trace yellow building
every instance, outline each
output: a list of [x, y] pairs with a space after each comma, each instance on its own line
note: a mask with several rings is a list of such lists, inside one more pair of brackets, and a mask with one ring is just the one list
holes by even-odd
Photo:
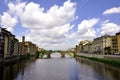
[[117, 32], [115, 36], [112, 36], [111, 42], [112, 48], [112, 54], [120, 54], [120, 31], [118, 34]]
[[80, 41], [80, 42], [77, 46], [76, 44], [75, 53], [92, 53], [92, 41], [86, 40], [82, 41]]
[[19, 42], [19, 54], [24, 55], [31, 54], [29, 55], [34, 55], [38, 49], [38, 47], [33, 43], [29, 41], [25, 41], [25, 37], [23, 35], [22, 40], [22, 42]]
[[93, 53], [92, 46], [92, 41], [89, 41], [89, 42], [83, 45], [83, 52], [88, 53]]
[[79, 45], [80, 47], [80, 52], [88, 53], [92, 53], [92, 41], [86, 40], [82, 41], [81, 41]]
[[116, 33], [118, 41], [118, 51], [120, 55], [120, 32], [118, 33]]
[[31, 42], [27, 41], [25, 43], [25, 53], [32, 55], [34, 55], [36, 52], [38, 48], [36, 45]]

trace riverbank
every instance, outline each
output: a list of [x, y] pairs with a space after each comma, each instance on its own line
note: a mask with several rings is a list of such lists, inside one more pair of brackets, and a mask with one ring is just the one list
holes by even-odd
[[92, 56], [80, 55], [76, 55], [76, 57], [80, 57], [92, 60], [97, 61], [108, 64], [118, 67], [120, 67], [120, 60], [117, 60], [113, 58], [114, 59], [107, 57], [103, 56], [105, 57], [98, 57]]

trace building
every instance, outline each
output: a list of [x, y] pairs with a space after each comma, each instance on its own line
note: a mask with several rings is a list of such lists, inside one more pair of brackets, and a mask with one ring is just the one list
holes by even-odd
[[112, 48], [112, 54], [120, 54], [120, 31], [118, 34], [117, 32], [115, 36], [112, 36], [111, 42]]
[[25, 45], [25, 52], [26, 54], [35, 55], [36, 52], [38, 48], [35, 44], [31, 43], [33, 42], [26, 41], [24, 45]]
[[28, 54], [26, 53], [25, 52], [25, 37], [23, 35], [22, 40], [21, 44], [20, 42], [21, 52], [20, 50], [21, 53], [19, 54], [24, 55]]
[[80, 52], [79, 47], [80, 46], [76, 45], [74, 51], [76, 54]]
[[93, 52], [97, 54], [111, 54], [111, 36], [107, 35], [105, 35], [94, 39], [93, 42]]
[[15, 56], [19, 55], [19, 41], [16, 39], [14, 39], [14, 51], [13, 55]]
[[93, 53], [92, 46], [92, 41], [88, 41], [87, 43], [83, 45], [83, 52], [86, 53]]
[[80, 41], [79, 46], [79, 50], [80, 52], [89, 53], [90, 49], [91, 49], [90, 46], [92, 42], [93, 41], [85, 40], [84, 41]]
[[82, 41], [81, 41], [79, 45], [80, 52], [87, 53], [92, 53], [92, 41], [86, 40]]
[[1, 59], [5, 59], [11, 57], [12, 57], [16, 54], [17, 56], [18, 53], [18, 49], [17, 51], [18, 47], [17, 48], [18, 44], [17, 46], [18, 41], [12, 33], [8, 31], [4, 28], [0, 28], [0, 57]]
[[77, 45], [76, 45], [75, 49], [75, 53], [92, 53], [92, 41], [86, 40], [82, 41], [79, 41], [81, 42]]
[[33, 43], [29, 41], [25, 41], [25, 37], [23, 35], [22, 40], [22, 42], [19, 42], [19, 54], [24, 55], [29, 55], [27, 54], [34, 55], [38, 49], [38, 47]]
[[22, 42], [19, 42], [18, 45], [18, 54], [21, 55], [22, 55]]

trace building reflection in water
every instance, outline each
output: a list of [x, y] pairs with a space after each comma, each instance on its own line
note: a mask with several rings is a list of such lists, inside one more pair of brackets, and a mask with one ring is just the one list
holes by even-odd
[[[35, 60], [37, 59], [32, 59], [20, 62], [15, 64], [7, 65], [0, 67], [0, 80], [25, 80], [34, 79], [39, 80], [43, 78], [45, 78], [45, 80], [51, 80], [56, 79], [58, 80], [58, 78], [57, 76], [52, 76], [55, 74], [62, 73], [59, 75], [63, 75], [64, 74], [65, 79], [63, 80], [120, 80], [120, 69], [113, 66], [98, 62], [89, 60], [88, 59], [80, 58], [76, 58], [76, 62], [74, 58], [54, 58], [52, 59], [41, 59]], [[69, 76], [73, 76], [73, 79], [69, 79]], [[61, 68], [58, 68], [60, 69], [55, 68], [56, 66]], [[30, 72], [33, 72], [33, 74], [30, 74]], [[79, 77], [81, 79], [78, 79], [78, 75]], [[60, 76], [58, 77], [60, 78], [62, 77]], [[66, 71], [65, 72], [65, 73], [62, 72]], [[43, 65], [38, 65], [41, 64]], [[59, 65], [61, 66], [58, 66]], [[57, 71], [59, 72], [56, 72]]]
[[120, 80], [120, 69], [111, 65], [106, 64], [99, 62], [86, 59], [82, 58], [76, 58], [76, 61], [79, 62], [79, 66], [82, 67], [87, 67], [85, 68], [87, 72], [88, 69], [90, 73], [91, 71], [91, 74], [94, 74], [92, 76], [96, 77], [97, 79], [104, 80]]
[[[26, 66], [28, 66], [30, 63], [35, 61], [35, 59], [29, 59], [31, 60], [19, 62], [14, 64], [5, 65], [1, 67], [0, 68], [0, 80], [13, 80], [17, 77], [19, 76], [16, 76], [20, 73], [22, 73], [22, 74], [21, 78], [22, 78], [24, 74], [24, 70]], [[29, 64], [25, 64], [28, 63], [29, 63]], [[22, 80], [22, 79], [18, 79], [21, 80]]]

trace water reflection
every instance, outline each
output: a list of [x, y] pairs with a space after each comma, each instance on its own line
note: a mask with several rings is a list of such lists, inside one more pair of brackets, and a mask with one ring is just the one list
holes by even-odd
[[52, 58], [58, 57], [61, 57], [61, 54], [57, 52], [53, 53], [51, 55]]
[[62, 58], [58, 57], [60, 58], [43, 59], [34, 59], [34, 58], [29, 60], [20, 62], [15, 64], [7, 65], [3, 67], [0, 68], [0, 80], [120, 80], [120, 69], [112, 66], [97, 62], [81, 58], [75, 58], [77, 59], [71, 58]]
[[[79, 63], [80, 70], [80, 74], [83, 79], [84, 80], [84, 79], [87, 80], [120, 80], [120, 69], [113, 66], [98, 62], [85, 59], [81, 58], [77, 58], [76, 60], [77, 60], [78, 63], [79, 61], [78, 65]], [[82, 76], [83, 74], [83, 78]]]
[[[25, 63], [31, 63], [35, 61], [35, 59], [31, 59], [29, 60], [20, 62], [15, 64], [5, 65], [1, 67], [0, 68], [0, 80], [14, 80], [20, 72], [21, 73], [23, 74], [24, 72], [24, 68], [29, 65]], [[19, 79], [17, 80], [21, 80], [23, 79]]]
[[[61, 58], [61, 54], [62, 53], [56, 52], [51, 54], [51, 58]], [[65, 58], [68, 58], [73, 57], [67, 54], [65, 54]]]
[[[23, 77], [23, 80], [79, 80], [78, 75], [78, 71], [76, 67], [76, 63], [75, 59], [67, 58], [68, 59], [60, 58], [54, 58], [52, 59], [38, 59], [35, 63], [28, 66], [26, 68], [24, 71], [24, 75], [21, 74], [21, 73], [17, 76]], [[19, 80], [18, 78], [15, 79]]]

